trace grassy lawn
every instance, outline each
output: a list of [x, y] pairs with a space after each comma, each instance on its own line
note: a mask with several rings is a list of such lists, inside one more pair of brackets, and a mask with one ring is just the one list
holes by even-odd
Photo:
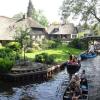
[[58, 63], [66, 61], [68, 59], [69, 53], [76, 55], [78, 55], [83, 51], [76, 49], [67, 47], [66, 45], [61, 45], [63, 46], [53, 49], [46, 50], [36, 51], [33, 53], [26, 53], [26, 56], [31, 59], [35, 59], [34, 58], [36, 54], [44, 53], [48, 53], [50, 55], [54, 55], [56, 63], [57, 62]]

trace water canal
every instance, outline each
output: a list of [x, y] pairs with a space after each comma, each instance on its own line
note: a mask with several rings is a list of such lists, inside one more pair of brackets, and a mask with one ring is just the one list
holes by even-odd
[[[57, 73], [59, 74], [54, 75], [52, 79], [47, 82], [40, 83], [27, 85], [21, 86], [11, 86], [10, 84], [6, 83], [0, 82], [0, 100], [22, 100], [23, 97], [28, 96], [34, 98], [29, 100], [62, 100], [62, 96], [64, 87], [64, 81], [69, 79], [68, 74], [65, 69], [64, 71]], [[100, 75], [100, 56], [97, 56], [97, 57], [93, 59], [89, 59], [81, 62], [82, 66], [79, 72], [83, 71], [81, 70], [84, 69], [85, 69], [88, 77], [89, 79], [89, 100], [100, 100], [100, 79], [99, 81]]]

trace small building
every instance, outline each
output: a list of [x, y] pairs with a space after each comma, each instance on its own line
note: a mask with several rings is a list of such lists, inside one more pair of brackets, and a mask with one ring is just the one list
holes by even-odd
[[74, 26], [72, 23], [68, 23], [66, 24], [52, 24], [48, 27], [47, 32], [48, 30], [48, 37], [51, 39], [59, 39], [63, 41], [69, 41], [75, 38], [77, 38], [78, 34], [77, 28], [75, 27]]

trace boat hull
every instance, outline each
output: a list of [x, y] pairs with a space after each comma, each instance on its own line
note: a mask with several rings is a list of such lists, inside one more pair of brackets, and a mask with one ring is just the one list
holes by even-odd
[[80, 62], [79, 64], [68, 64], [67, 62], [66, 66], [67, 64], [67, 72], [70, 74], [74, 74], [79, 71], [79, 70], [81, 66]]
[[97, 56], [95, 52], [94, 54], [81, 54], [80, 56], [82, 60], [84, 59], [95, 58]]

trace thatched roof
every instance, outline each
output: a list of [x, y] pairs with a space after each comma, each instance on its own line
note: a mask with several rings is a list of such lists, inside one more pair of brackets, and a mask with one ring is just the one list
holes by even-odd
[[24, 27], [31, 28], [29, 27], [38, 28], [45, 28], [43, 26], [38, 23], [38, 22], [34, 20], [30, 17], [26, 18], [23, 18], [15, 22], [17, 23], [13, 24], [17, 27]]
[[[48, 34], [77, 34], [76, 29], [72, 23], [68, 23], [68, 24], [61, 25], [61, 24], [50, 25], [47, 30], [48, 32]], [[55, 30], [56, 30], [56, 31], [55, 32]]]
[[10, 25], [14, 24], [15, 22], [16, 21], [12, 19], [4, 16], [0, 16], [0, 40], [13, 40], [12, 34], [10, 32], [11, 28], [10, 30]]
[[30, 28], [45, 28], [37, 22], [31, 18], [30, 17], [26, 18], [23, 18], [17, 21], [11, 18], [6, 17], [2, 16], [0, 16], [0, 40], [14, 40], [13, 36], [14, 38], [14, 34], [17, 28], [23, 28], [21, 29]]

